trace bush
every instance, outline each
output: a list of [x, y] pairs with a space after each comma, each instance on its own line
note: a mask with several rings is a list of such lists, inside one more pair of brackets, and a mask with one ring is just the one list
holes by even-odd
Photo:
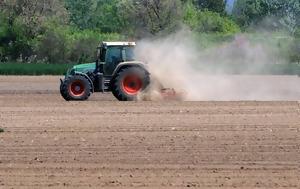
[[290, 60], [291, 62], [295, 62], [300, 63], [300, 38], [297, 39], [296, 38], [291, 46], [290, 51]]
[[0, 61], [15, 60], [20, 59], [21, 61], [26, 60], [31, 56], [32, 52], [31, 42], [32, 42], [31, 38], [28, 36], [27, 31], [27, 27], [22, 23], [21, 19], [17, 18], [10, 18], [6, 15], [0, 12]]
[[55, 20], [50, 20], [42, 25], [37, 35], [33, 36], [30, 33], [31, 29], [21, 22], [23, 21], [17, 17], [10, 18], [6, 15], [0, 12], [0, 62], [12, 61], [23, 62], [65, 63], [81, 63], [94, 61], [96, 48], [100, 41], [121, 40], [121, 35], [113, 33], [102, 33], [97, 30], [81, 30], [73, 26], [65, 25], [61, 25], [61, 23]]
[[207, 48], [214, 47], [218, 46], [226, 42], [230, 42], [234, 40], [235, 35], [227, 34], [217, 34], [203, 33], [199, 33], [195, 32], [193, 38], [200, 46], [201, 47], [205, 49]]
[[295, 30], [294, 34], [294, 37], [298, 39], [300, 39], [300, 27], [299, 27]]
[[89, 30], [73, 30], [73, 32], [69, 33], [67, 33], [67, 40], [69, 43], [69, 57], [68, 59], [72, 62], [77, 63], [81, 63], [90, 62], [95, 60], [95, 56], [96, 48], [99, 44], [100, 42], [105, 41], [115, 41], [120, 40], [122, 39], [121, 35], [113, 33], [100, 33], [99, 31]]
[[47, 23], [45, 26], [45, 33], [38, 37], [37, 44], [35, 48], [36, 53], [39, 61], [47, 62], [52, 63], [82, 63], [94, 61], [95, 57], [96, 48], [102, 40], [103, 41], [108, 40], [108, 41], [115, 40], [121, 40], [121, 35], [112, 33], [106, 34], [93, 30], [80, 30], [76, 28], [69, 26], [60, 26], [53, 23]]
[[294, 35], [295, 39], [291, 49], [291, 61], [292, 61], [300, 63], [300, 27], [298, 27], [295, 32]]
[[218, 13], [205, 10], [203, 11], [198, 10], [192, 3], [187, 3], [184, 9], [184, 23], [190, 27], [193, 31], [205, 33], [210, 33], [229, 34], [233, 34], [239, 32], [240, 32], [240, 30], [239, 26], [232, 21], [232, 20], [227, 17], [222, 16]]
[[42, 35], [40, 40], [37, 44], [37, 47], [35, 51], [37, 55], [37, 59], [44, 62], [57, 63], [63, 63], [67, 61], [67, 49], [66, 40], [64, 36], [60, 33], [58, 33], [54, 31], [48, 30], [43, 36]]
[[0, 128], [0, 133], [5, 131], [4, 130], [4, 129]]

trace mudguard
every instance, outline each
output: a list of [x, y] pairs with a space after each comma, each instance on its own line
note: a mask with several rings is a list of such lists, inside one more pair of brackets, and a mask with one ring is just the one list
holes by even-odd
[[148, 70], [148, 66], [144, 63], [139, 61], [132, 61], [128, 62], [123, 62], [119, 64], [118, 65], [115, 69], [112, 75], [113, 77], [122, 69], [126, 67], [133, 66], [139, 67], [145, 70], [147, 74], [150, 74]]

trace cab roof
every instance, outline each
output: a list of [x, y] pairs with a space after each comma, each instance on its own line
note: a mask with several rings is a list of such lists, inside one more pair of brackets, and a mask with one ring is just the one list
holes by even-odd
[[119, 41], [117, 42], [101, 42], [103, 43], [99, 46], [103, 45], [101, 46], [134, 46], [137, 44], [134, 42], [127, 42], [123, 41]]

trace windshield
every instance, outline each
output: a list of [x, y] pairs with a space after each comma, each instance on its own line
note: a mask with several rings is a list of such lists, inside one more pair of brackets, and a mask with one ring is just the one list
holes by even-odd
[[132, 46], [126, 46], [125, 48], [124, 46], [125, 54], [126, 57], [124, 57], [125, 61], [133, 61], [134, 59], [134, 47]]
[[122, 61], [121, 54], [121, 47], [116, 46], [114, 47], [109, 47], [106, 51], [106, 58], [105, 62], [109, 64], [112, 63], [116, 64]]

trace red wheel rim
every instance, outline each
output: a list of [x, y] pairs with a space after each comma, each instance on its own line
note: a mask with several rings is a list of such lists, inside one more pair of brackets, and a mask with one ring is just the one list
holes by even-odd
[[142, 86], [142, 82], [141, 78], [135, 75], [129, 75], [124, 78], [122, 83], [123, 89], [126, 93], [131, 95], [135, 95], [141, 90]]
[[84, 84], [80, 81], [75, 81], [70, 85], [69, 90], [71, 94], [71, 95], [76, 96], [80, 96], [84, 94]]

